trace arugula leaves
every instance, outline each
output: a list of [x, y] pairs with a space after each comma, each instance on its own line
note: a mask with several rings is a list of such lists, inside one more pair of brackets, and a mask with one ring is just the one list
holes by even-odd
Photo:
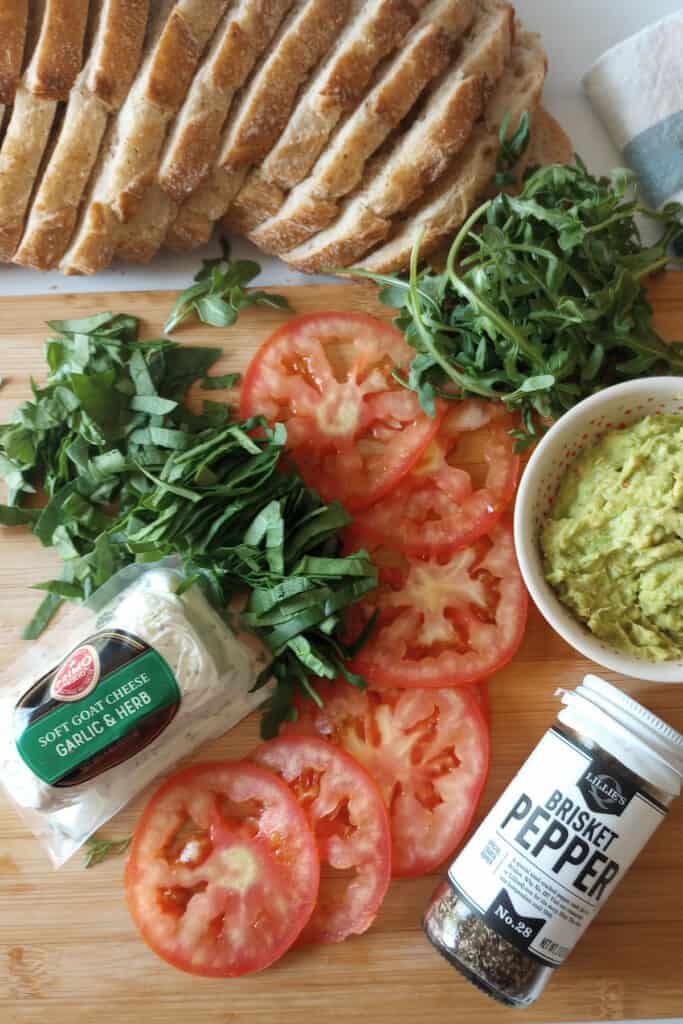
[[[106, 313], [82, 320], [54, 322], [46, 353], [50, 372], [46, 386], [33, 385], [33, 398], [19, 406], [10, 423], [0, 428], [0, 473], [9, 487], [8, 505], [0, 506], [0, 526], [28, 525], [43, 544], [55, 548], [63, 560], [62, 578], [37, 585], [47, 594], [23, 635], [30, 640], [40, 635], [64, 600], [84, 601], [120, 568], [135, 561], [153, 561], [172, 555], [182, 558], [189, 581], [198, 580], [219, 611], [224, 611], [235, 595], [248, 594], [243, 620], [272, 653], [273, 661], [256, 685], [274, 675], [279, 685], [262, 721], [264, 736], [275, 735], [282, 720], [294, 716], [293, 695], [300, 688], [316, 700], [315, 678], [345, 676], [357, 686], [365, 683], [343, 667], [347, 653], [340, 638], [344, 610], [377, 585], [377, 572], [365, 552], [343, 557], [339, 533], [351, 520], [340, 504], [325, 505], [287, 462], [285, 426], [270, 427], [262, 417], [232, 424], [227, 404], [205, 401], [202, 415], [193, 414], [182, 402], [193, 381], [208, 389], [234, 386], [237, 376], [206, 377], [221, 349], [179, 346], [167, 339], [139, 342], [136, 318]], [[44, 489], [46, 501], [41, 509], [25, 506], [26, 498]]]
[[[531, 173], [518, 196], [500, 194], [474, 211], [453, 240], [444, 274], [427, 267], [419, 271], [419, 241], [414, 250], [409, 277], [374, 275], [359, 268], [349, 272], [381, 284], [380, 300], [399, 311], [396, 322], [417, 353], [403, 384], [418, 393], [424, 411], [433, 416], [435, 396], [454, 399], [471, 395], [500, 400], [521, 413], [522, 429], [517, 433], [518, 449], [532, 444], [543, 429], [538, 420], [555, 419], [580, 400], [610, 384], [651, 373], [680, 373], [683, 369], [683, 342], [667, 343], [656, 331], [642, 280], [670, 263], [669, 246], [681, 233], [683, 207], [671, 202], [658, 213], [643, 208], [632, 195], [634, 176], [627, 170], [614, 171], [610, 179], [593, 177], [577, 157], [576, 166], [550, 165]], [[518, 133], [505, 146], [497, 180], [499, 185], [509, 182], [509, 171], [524, 143], [529, 126], [522, 123]], [[640, 213], [661, 227], [660, 239], [653, 246], [642, 245], [635, 218]]]
[[516, 131], [508, 138], [511, 113], [507, 113], [503, 120], [500, 130], [500, 149], [497, 160], [497, 169], [493, 180], [494, 188], [501, 189], [515, 184], [516, 179], [514, 169], [520, 157], [526, 149], [529, 143], [531, 135], [531, 121], [529, 112], [525, 111], [522, 115]]
[[256, 305], [287, 310], [291, 308], [287, 299], [283, 296], [258, 290], [247, 291], [246, 287], [262, 270], [257, 262], [246, 260], [231, 260], [228, 242], [222, 240], [222, 257], [203, 261], [203, 266], [194, 278], [195, 284], [182, 292], [175, 303], [164, 329], [168, 335], [193, 313], [204, 323], [218, 327], [229, 327], [235, 323], [241, 310]]

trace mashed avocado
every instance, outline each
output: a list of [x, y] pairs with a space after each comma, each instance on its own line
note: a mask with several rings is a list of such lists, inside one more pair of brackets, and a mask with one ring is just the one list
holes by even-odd
[[683, 656], [683, 415], [664, 415], [645, 418], [629, 428], [611, 431], [574, 461], [566, 473], [541, 538], [546, 578], [562, 601], [598, 637], [625, 654], [653, 661], [671, 660]]

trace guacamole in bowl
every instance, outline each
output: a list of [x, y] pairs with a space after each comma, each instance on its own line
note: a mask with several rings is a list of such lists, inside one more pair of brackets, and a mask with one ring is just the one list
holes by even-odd
[[545, 577], [561, 602], [598, 638], [623, 654], [657, 663], [683, 657], [683, 415], [663, 414], [646, 417], [623, 429], [611, 430], [574, 460], [563, 476], [558, 493], [539, 536]]

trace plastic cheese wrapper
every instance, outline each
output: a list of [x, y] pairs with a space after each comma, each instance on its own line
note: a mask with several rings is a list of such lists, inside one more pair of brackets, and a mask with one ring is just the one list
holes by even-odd
[[130, 566], [113, 576], [85, 606], [72, 607], [48, 636], [0, 676], [0, 781], [23, 818], [47, 850], [54, 865], [59, 868], [101, 826], [152, 781], [205, 742], [223, 734], [261, 704], [270, 693], [270, 685], [253, 692], [255, 681], [267, 662], [263, 650], [239, 637], [209, 604], [197, 583], [187, 587], [180, 571], [167, 562], [149, 566]]

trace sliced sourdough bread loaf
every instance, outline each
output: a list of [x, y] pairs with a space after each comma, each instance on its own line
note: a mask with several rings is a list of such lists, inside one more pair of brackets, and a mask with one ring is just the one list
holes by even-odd
[[162, 0], [151, 19], [139, 72], [116, 118], [106, 132], [89, 191], [74, 236], [61, 264], [65, 273], [94, 273], [110, 262], [116, 250], [118, 225], [131, 219], [140, 207], [147, 192], [156, 181], [161, 151], [169, 124], [180, 108], [194, 75], [198, 63], [227, 5], [227, 0]]
[[[514, 169], [516, 182], [505, 190], [513, 194], [520, 189], [527, 171], [542, 165], [563, 164], [570, 164], [573, 158], [573, 146], [571, 140], [557, 121], [540, 105], [531, 115], [531, 133], [528, 146]], [[432, 267], [440, 270], [445, 267], [450, 247], [451, 237], [439, 245], [430, 255], [429, 262]], [[498, 191], [494, 186], [482, 192], [476, 202], [495, 195]]]
[[79, 71], [88, 13], [88, 0], [49, 0], [41, 7], [42, 17], [38, 25], [37, 13], [30, 30], [37, 37], [28, 65], [16, 90], [10, 119], [0, 148], [0, 260], [8, 261], [12, 259], [22, 235], [25, 219], [31, 196], [45, 156], [59, 100], [66, 98]]
[[291, 191], [280, 209], [250, 233], [250, 238], [264, 251], [280, 254], [298, 245], [331, 223], [339, 213], [340, 199], [358, 186], [362, 179], [367, 162], [409, 113], [424, 90], [449, 64], [458, 38], [469, 28], [475, 13], [474, 0], [433, 0], [423, 9], [421, 17], [406, 38], [400, 52], [381, 69], [377, 81], [360, 105], [340, 124], [308, 177]]
[[4, 137], [6, 108], [11, 108], [20, 77], [25, 46], [28, 15], [28, 0], [0, 0], [0, 146]]
[[243, 85], [259, 57], [271, 42], [278, 27], [293, 4], [293, 0], [245, 0], [228, 11], [218, 28], [208, 52], [193, 82], [185, 102], [169, 134], [162, 159], [158, 181], [150, 187], [140, 208], [118, 235], [116, 255], [133, 262], [148, 262], [160, 248], [171, 225], [177, 217], [182, 201], [201, 185], [215, 164], [226, 114], [238, 89]]
[[229, 208], [224, 223], [231, 229], [247, 233], [280, 208], [288, 191], [307, 176], [341, 117], [352, 110], [362, 101], [377, 65], [398, 47], [418, 15], [417, 8], [405, 0], [355, 0], [349, 22], [298, 103], [282, 135], [260, 166], [251, 172], [245, 184]]
[[84, 68], [71, 91], [58, 137], [34, 198], [20, 247], [13, 258], [15, 262], [45, 270], [56, 266], [68, 246], [76, 221], [79, 207], [96, 160], [109, 118], [122, 104], [138, 69], [149, 10], [149, 0], [102, 0], [93, 31], [91, 48]]
[[514, 13], [509, 4], [492, 0], [484, 0], [457, 58], [426, 96], [419, 117], [370, 165], [363, 185], [342, 207], [341, 215], [332, 225], [284, 255], [285, 259], [300, 269], [313, 272], [353, 263], [391, 232], [393, 217], [419, 199], [426, 189], [439, 178], [455, 155], [468, 144], [470, 134], [493, 88], [503, 73], [512, 48]]
[[25, 73], [23, 83], [29, 92], [40, 98], [65, 101], [81, 68], [83, 55], [83, 47], [89, 10], [89, 0], [45, 0], [39, 36], [35, 49]]
[[204, 181], [217, 158], [222, 130], [236, 92], [241, 88], [259, 58], [267, 48], [294, 0], [239, 0], [227, 12], [219, 26], [206, 57], [199, 68], [181, 110], [169, 133], [160, 165], [159, 184], [174, 202], [180, 203]]
[[207, 241], [216, 221], [222, 217], [244, 182], [250, 167], [264, 159], [284, 128], [295, 104], [298, 92], [308, 75], [326, 54], [346, 20], [351, 8], [351, 0], [305, 0], [297, 4], [279, 31], [265, 60], [255, 71], [241, 92], [237, 106], [226, 123], [216, 164], [207, 178], [182, 205], [168, 235], [168, 243], [177, 247], [188, 247]]
[[533, 112], [539, 105], [547, 68], [547, 58], [537, 35], [525, 32], [519, 34], [512, 53], [510, 63], [495, 89], [482, 119], [475, 128], [466, 147], [459, 153], [443, 175], [407, 213], [405, 219], [397, 219], [389, 239], [363, 258], [363, 267], [376, 273], [386, 273], [407, 268], [414, 245], [421, 237], [421, 252], [427, 256], [460, 227], [478, 199], [486, 192], [495, 170], [500, 147], [499, 132], [506, 114], [511, 114], [509, 131], [514, 131], [525, 112]]
[[28, 17], [28, 0], [0, 0], [0, 106], [4, 107], [13, 105], [15, 93], [21, 74], [25, 46]]

